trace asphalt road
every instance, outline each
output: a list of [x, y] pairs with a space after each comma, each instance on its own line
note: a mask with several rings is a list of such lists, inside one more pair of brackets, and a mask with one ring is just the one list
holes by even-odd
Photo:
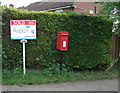
[[2, 87], [2, 91], [118, 91], [118, 79], [110, 79], [112, 80], [105, 79], [107, 80], [103, 80], [89, 81], [77, 81], [73, 82], [59, 83], [53, 83], [41, 85], [18, 85], [20, 86], [15, 85], [11, 86], [12, 85], [3, 85]]

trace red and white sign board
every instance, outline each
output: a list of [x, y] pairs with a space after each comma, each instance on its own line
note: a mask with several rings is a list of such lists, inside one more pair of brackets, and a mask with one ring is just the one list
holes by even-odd
[[16, 39], [20, 40], [21, 39], [36, 39], [36, 20], [10, 20], [11, 35], [11, 39], [15, 40]]

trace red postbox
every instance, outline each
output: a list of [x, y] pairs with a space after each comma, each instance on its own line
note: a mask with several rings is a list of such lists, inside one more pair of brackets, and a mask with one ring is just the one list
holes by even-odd
[[62, 51], [68, 50], [68, 32], [58, 32], [57, 37], [57, 44], [56, 48]]

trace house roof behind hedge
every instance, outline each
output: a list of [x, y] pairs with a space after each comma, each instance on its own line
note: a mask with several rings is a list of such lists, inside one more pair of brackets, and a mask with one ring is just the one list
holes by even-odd
[[46, 10], [57, 8], [61, 7], [70, 6], [71, 6], [75, 3], [73, 2], [34, 2], [36, 3], [32, 3], [26, 7], [26, 9], [31, 10], [41, 11]]

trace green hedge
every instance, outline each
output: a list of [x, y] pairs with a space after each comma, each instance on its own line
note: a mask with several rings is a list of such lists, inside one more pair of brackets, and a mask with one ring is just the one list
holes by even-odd
[[26, 10], [25, 11], [21, 10], [6, 8], [4, 8], [3, 17], [3, 23], [6, 23], [3, 27], [3, 68], [7, 69], [11, 69], [17, 67], [21, 67], [22, 65], [22, 45], [19, 40], [10, 40], [10, 20], [36, 20], [37, 22], [37, 39], [35, 40], [28, 40], [28, 42], [26, 45], [26, 62], [27, 68], [42, 69], [40, 68], [48, 67], [55, 63], [59, 63], [60, 61], [60, 51], [56, 49], [56, 36], [57, 32], [62, 31], [68, 31], [69, 33], [69, 50], [67, 51], [62, 51], [64, 63], [67, 67], [67, 68], [76, 69], [104, 69], [109, 66], [110, 66], [111, 60], [109, 53], [111, 48], [111, 34], [112, 22], [104, 17], [100, 16], [81, 15], [77, 14], [63, 13], [39, 12], [32, 11], [30, 12]]

